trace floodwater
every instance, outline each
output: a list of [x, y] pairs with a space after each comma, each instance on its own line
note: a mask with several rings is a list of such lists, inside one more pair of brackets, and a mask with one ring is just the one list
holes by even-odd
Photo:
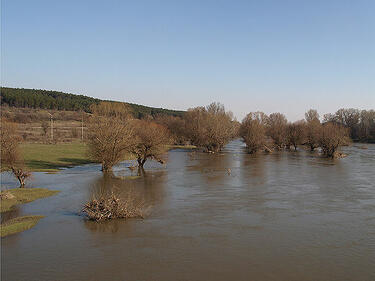
[[[366, 145], [369, 149], [361, 149], [359, 143], [343, 149], [350, 156], [336, 161], [320, 158], [318, 154], [305, 151], [252, 155], [245, 154], [242, 142], [232, 141], [221, 154], [208, 154], [183, 150], [169, 151], [167, 167], [147, 162], [145, 176], [135, 179], [120, 178], [132, 173], [126, 166], [131, 163], [122, 163], [118, 168], [116, 174], [119, 178], [104, 178], [96, 165], [87, 165], [64, 170], [58, 174], [35, 173], [30, 186], [48, 188], [62, 191], [58, 195], [21, 206], [15, 211], [16, 215], [33, 214], [47, 215], [33, 229], [2, 239], [2, 281], [39, 280], [125, 280], [129, 281], [152, 280], [168, 281], [185, 280], [268, 280], [299, 280], [375, 280], [375, 145]], [[89, 222], [77, 214], [88, 198], [104, 189], [115, 189], [134, 194], [134, 198], [141, 198], [151, 210], [145, 219], [118, 220], [102, 223]], [[10, 177], [2, 176], [2, 187], [16, 186]]]

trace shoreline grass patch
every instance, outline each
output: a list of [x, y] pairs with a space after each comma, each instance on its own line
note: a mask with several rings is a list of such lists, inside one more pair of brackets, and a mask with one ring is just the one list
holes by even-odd
[[52, 144], [30, 143], [22, 144], [21, 148], [23, 152], [26, 166], [32, 171], [47, 172], [54, 172], [58, 171], [62, 168], [68, 168], [74, 166], [92, 163], [87, 154], [87, 146], [85, 143], [75, 142], [70, 143]]
[[19, 217], [11, 219], [5, 223], [1, 225], [1, 237], [3, 237], [21, 232], [30, 229], [36, 225], [43, 216], [22, 216], [24, 217]]
[[1, 206], [0, 210], [3, 212], [10, 211], [15, 205], [27, 203], [31, 202], [38, 199], [48, 197], [54, 195], [60, 191], [55, 191], [47, 189], [41, 188], [14, 188], [16, 189], [11, 189], [0, 192], [0, 200]]

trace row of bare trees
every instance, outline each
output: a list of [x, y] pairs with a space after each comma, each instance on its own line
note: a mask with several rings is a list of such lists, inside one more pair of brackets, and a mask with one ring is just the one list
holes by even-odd
[[261, 112], [249, 113], [243, 120], [240, 129], [240, 135], [246, 144], [247, 149], [250, 154], [262, 150], [270, 150], [267, 146], [271, 145], [278, 150], [285, 148], [289, 149], [293, 147], [295, 151], [299, 145], [307, 145], [312, 152], [319, 146], [326, 157], [335, 157], [337, 153], [337, 149], [343, 145], [348, 144], [349, 140], [349, 132], [347, 128], [340, 123], [329, 121], [321, 123], [319, 119], [319, 115], [316, 110], [309, 110], [305, 115], [305, 120], [301, 120], [293, 123], [288, 122], [285, 116], [280, 113], [273, 113], [268, 116]]
[[143, 167], [147, 159], [153, 159], [159, 162], [164, 163], [163, 156], [167, 150], [167, 146], [170, 142], [170, 136], [168, 130], [163, 126], [152, 121], [133, 119], [128, 108], [124, 103], [103, 102], [91, 107], [93, 114], [89, 120], [88, 126], [89, 132], [88, 140], [89, 154], [94, 161], [101, 163], [103, 172], [110, 172], [113, 166], [117, 164], [128, 156], [133, 155], [137, 160], [139, 167]]
[[232, 139], [237, 135], [237, 127], [231, 112], [226, 112], [224, 106], [218, 103], [213, 103], [205, 107], [198, 107], [188, 110], [182, 119], [177, 117], [158, 116], [155, 120], [140, 120], [132, 118], [127, 107], [122, 103], [104, 102], [97, 105], [93, 105], [91, 109], [93, 113], [89, 121], [89, 136], [88, 141], [90, 157], [94, 160], [101, 163], [103, 171], [111, 171], [112, 167], [117, 164], [128, 155], [133, 155], [137, 160], [139, 167], [143, 167], [147, 159], [153, 159], [164, 164], [164, 155], [167, 150], [167, 145], [171, 143], [177, 143], [184, 144], [188, 142], [201, 148], [208, 152], [215, 152], [219, 151]]
[[[141, 120], [133, 118], [128, 107], [124, 103], [108, 102], [101, 103], [92, 105], [92, 113], [88, 122], [88, 140], [89, 154], [92, 160], [101, 163], [103, 172], [111, 171], [113, 166], [130, 156], [134, 156], [138, 163], [139, 167], [143, 167], [148, 158], [164, 163], [166, 152], [170, 143], [181, 144], [189, 143], [201, 148], [207, 152], [218, 152], [232, 139], [239, 135], [243, 138], [249, 153], [254, 153], [260, 150], [270, 151], [274, 149], [294, 148], [296, 151], [298, 146], [305, 145], [312, 151], [319, 147], [326, 157], [336, 157], [338, 147], [349, 143], [349, 137], [359, 133], [369, 139], [375, 131], [375, 116], [374, 111], [340, 110], [333, 114], [325, 115], [322, 124], [317, 110], [310, 110], [306, 112], [304, 120], [290, 123], [282, 113], [273, 113], [268, 116], [262, 112], [251, 112], [243, 120], [241, 124], [234, 119], [232, 113], [225, 110], [224, 106], [219, 103], [213, 103], [205, 107], [197, 107], [188, 110], [182, 118], [170, 116], [159, 116], [154, 119], [147, 119]], [[11, 170], [23, 186], [26, 178], [31, 174], [25, 172], [24, 165], [19, 149], [19, 138], [14, 124], [2, 119], [1, 142], [1, 158], [2, 169]]]
[[233, 114], [225, 110], [224, 106], [219, 103], [213, 103], [205, 107], [198, 107], [190, 109], [184, 114], [183, 118], [162, 116], [157, 117], [153, 120], [136, 120], [131, 118], [125, 105], [113, 103], [102, 103], [92, 108], [93, 115], [89, 126], [90, 132], [89, 141], [90, 153], [93, 159], [102, 163], [103, 171], [108, 171], [129, 153], [135, 156], [141, 168], [148, 158], [163, 162], [163, 155], [166, 151], [166, 143], [190, 143], [208, 152], [218, 152], [234, 137], [241, 136], [246, 144], [249, 153], [254, 153], [260, 150], [270, 151], [274, 149], [292, 149], [297, 150], [298, 146], [305, 145], [312, 151], [319, 147], [324, 155], [328, 157], [336, 157], [338, 147], [349, 143], [349, 132], [348, 127], [337, 121], [327, 120], [321, 124], [319, 115], [316, 110], [310, 110], [306, 112], [304, 120], [290, 123], [282, 113], [273, 113], [268, 116], [262, 112], [253, 112], [248, 114], [240, 124], [233, 118]]

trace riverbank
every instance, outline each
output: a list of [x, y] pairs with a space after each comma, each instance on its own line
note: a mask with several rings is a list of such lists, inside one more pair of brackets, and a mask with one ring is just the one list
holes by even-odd
[[[37, 172], [56, 172], [64, 168], [65, 168], [92, 163], [87, 152], [87, 144], [80, 142], [72, 142], [70, 143], [52, 144], [30, 143], [21, 144], [26, 166], [32, 171]], [[168, 145], [168, 150], [175, 149], [194, 149], [196, 146], [188, 145]], [[132, 159], [132, 155], [128, 155], [125, 160]]]
[[[59, 192], [42, 188], [19, 188], [2, 191], [0, 192], [1, 208], [1, 213], [5, 212], [12, 211], [13, 207], [17, 205], [22, 204], [28, 203], [36, 200], [54, 195]], [[17, 217], [9, 220], [1, 224], [1, 231], [0, 236], [2, 237], [24, 231], [29, 229], [36, 225], [43, 216], [37, 215], [32, 216], [27, 216]]]
[[62, 168], [66, 168], [74, 166], [79, 165], [87, 164], [92, 162], [89, 158], [87, 154], [87, 145], [83, 143], [77, 142], [71, 142], [73, 143], [51, 144], [29, 143], [22, 144], [21, 147], [24, 157], [26, 166], [32, 171], [54, 172], [58, 171]]

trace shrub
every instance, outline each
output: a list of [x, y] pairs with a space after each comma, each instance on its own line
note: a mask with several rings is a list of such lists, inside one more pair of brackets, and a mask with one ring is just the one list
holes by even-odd
[[84, 212], [89, 220], [98, 221], [102, 221], [119, 218], [144, 218], [144, 210], [143, 201], [138, 203], [136, 201], [129, 193], [126, 198], [122, 198], [118, 192], [111, 191], [111, 193], [103, 193], [99, 196], [92, 198], [89, 202], [85, 204], [82, 211]]

